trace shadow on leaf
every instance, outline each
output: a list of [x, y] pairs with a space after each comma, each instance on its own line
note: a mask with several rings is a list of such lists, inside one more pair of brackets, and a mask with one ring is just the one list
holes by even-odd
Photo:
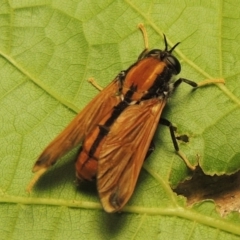
[[55, 188], [59, 185], [61, 185], [67, 182], [74, 181], [75, 177], [75, 169], [74, 165], [72, 161], [71, 161], [59, 166], [57, 166], [52, 168], [43, 175], [37, 182], [35, 186], [39, 191], [46, 191], [46, 189]]

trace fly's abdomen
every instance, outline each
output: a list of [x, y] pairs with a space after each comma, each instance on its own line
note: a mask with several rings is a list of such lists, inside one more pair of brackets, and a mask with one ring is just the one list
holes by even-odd
[[[87, 180], [91, 181], [91, 180], [95, 179], [97, 171], [98, 160], [102, 145], [104, 142], [106, 134], [107, 136], [108, 131], [103, 125], [99, 124], [87, 135], [83, 143], [81, 151], [79, 155], [75, 164], [76, 171], [76, 175], [79, 181], [80, 180]], [[109, 118], [108, 114], [101, 122], [104, 122], [106, 118]]]

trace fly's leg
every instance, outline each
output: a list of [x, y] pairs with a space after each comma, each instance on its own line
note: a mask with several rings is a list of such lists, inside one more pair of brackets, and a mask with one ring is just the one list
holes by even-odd
[[102, 91], [103, 89], [95, 80], [94, 78], [89, 78], [88, 81], [90, 83], [94, 86], [97, 90]]
[[145, 157], [145, 160], [148, 158], [155, 149], [155, 145], [153, 141], [151, 141], [149, 148]]
[[143, 59], [147, 54], [149, 52], [148, 48], [149, 50], [149, 45], [147, 33], [146, 29], [142, 23], [140, 23], [139, 25], [138, 23], [138, 27], [141, 31], [143, 36], [144, 44], [145, 49], [144, 47], [144, 49], [139, 56], [138, 59], [139, 60]]
[[188, 167], [189, 169], [194, 170], [195, 168], [195, 166], [191, 165], [191, 164], [184, 154], [179, 150], [179, 148], [177, 140], [181, 140], [185, 142], [188, 142], [188, 136], [186, 135], [181, 135], [176, 137], [175, 135], [176, 127], [173, 126], [171, 122], [165, 119], [161, 118], [159, 122], [159, 123], [168, 127], [170, 131], [170, 133], [174, 147], [179, 156], [183, 159], [185, 163]]
[[161, 118], [159, 122], [159, 123], [168, 127], [169, 127], [170, 133], [174, 147], [177, 152], [179, 151], [179, 147], [177, 141], [177, 139], [175, 135], [176, 127], [173, 126], [171, 122], [166, 119]]
[[211, 84], [223, 83], [223, 84], [225, 83], [224, 79], [207, 79], [199, 83], [197, 83], [193, 81], [183, 78], [180, 78], [176, 81], [175, 81], [173, 85], [174, 89], [178, 87], [182, 82], [184, 82], [188, 84], [194, 88], [196, 88]]
[[[179, 151], [179, 147], [177, 141], [177, 140], [181, 140], [185, 142], [188, 142], [188, 137], [187, 135], [183, 135], [176, 137], [174, 131], [175, 133], [176, 129], [172, 124], [172, 123], [165, 119], [160, 119], [160, 123], [169, 127], [171, 136], [174, 146], [174, 147], [177, 152], [181, 157], [189, 168], [194, 171], [195, 167], [191, 165], [191, 164], [188, 160], [184, 154]], [[199, 83], [183, 78], [179, 78], [178, 80], [173, 83], [173, 90], [175, 89], [183, 82], [188, 84], [194, 88], [196, 88], [211, 84], [223, 83], [223, 84], [225, 83], [224, 79], [208, 79], [203, 81]]]
[[[177, 152], [179, 152], [179, 149], [178, 145], [177, 140], [180, 140], [184, 142], [189, 142], [189, 139], [187, 135], [183, 135], [175, 136], [175, 132], [177, 129], [176, 127], [172, 125], [172, 123], [165, 119], [160, 119], [160, 121], [159, 123], [161, 124], [169, 127], [171, 135], [173, 141], [174, 147]], [[153, 141], [151, 141], [149, 148], [145, 157], [145, 161], [148, 158], [155, 149], [155, 145]]]
[[[123, 91], [122, 90], [123, 83], [127, 72], [126, 70], [122, 70], [117, 76], [114, 81], [118, 81], [119, 83], [119, 92]], [[88, 81], [90, 83], [98, 90], [101, 91], [103, 90], [103, 87], [102, 87], [96, 82], [94, 78], [89, 78]]]

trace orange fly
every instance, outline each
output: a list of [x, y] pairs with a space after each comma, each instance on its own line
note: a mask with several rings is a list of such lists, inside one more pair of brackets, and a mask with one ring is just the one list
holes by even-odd
[[[134, 190], [141, 168], [146, 157], [150, 152], [151, 141], [158, 125], [161, 122], [169, 127], [171, 135], [176, 151], [179, 150], [176, 138], [174, 133], [175, 129], [169, 121], [159, 119], [169, 97], [180, 84], [184, 82], [195, 88], [199, 86], [197, 83], [183, 78], [174, 81], [174, 76], [180, 73], [181, 66], [177, 58], [171, 54], [179, 42], [169, 49], [165, 35], [164, 37], [165, 45], [165, 50], [155, 49], [149, 50], [147, 37], [145, 28], [140, 24], [140, 28], [143, 34], [145, 42], [145, 49], [140, 55], [137, 61], [127, 69], [120, 72], [111, 83], [96, 96], [72, 121], [45, 149], [36, 162], [33, 168], [33, 172], [38, 172], [28, 186], [29, 191], [41, 175], [61, 157], [77, 145], [83, 141], [80, 153], [76, 161], [76, 176], [78, 180], [92, 180], [96, 178], [99, 196], [104, 210], [108, 212], [114, 212], [119, 211], [123, 208], [130, 198]], [[205, 84], [213, 82], [222, 82], [222, 80], [211, 81], [206, 81]], [[182, 156], [188, 166], [190, 166], [186, 159]]]

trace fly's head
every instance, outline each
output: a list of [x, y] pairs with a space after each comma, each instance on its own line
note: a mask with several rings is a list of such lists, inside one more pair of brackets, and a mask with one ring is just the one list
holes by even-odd
[[166, 37], [164, 34], [165, 49], [163, 50], [157, 49], [153, 49], [148, 52], [147, 56], [150, 56], [158, 58], [159, 60], [164, 62], [169, 69], [171, 69], [172, 73], [175, 75], [179, 74], [181, 70], [181, 66], [179, 61], [172, 53], [174, 49], [178, 46], [180, 42], [176, 43], [170, 50], [168, 50], [168, 46]]

